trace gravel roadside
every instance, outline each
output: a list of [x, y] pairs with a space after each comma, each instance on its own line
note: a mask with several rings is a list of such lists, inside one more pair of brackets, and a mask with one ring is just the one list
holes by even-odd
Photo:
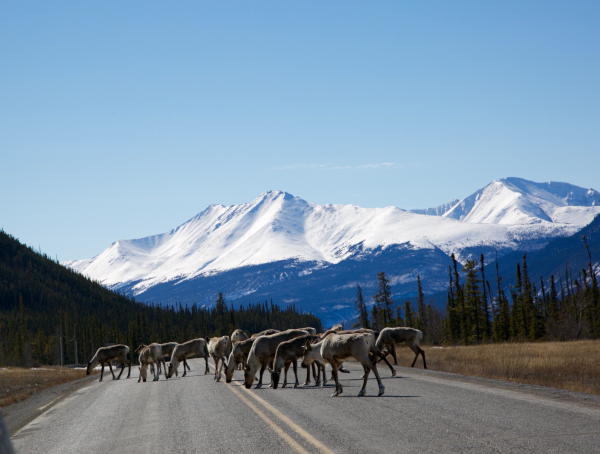
[[0, 409], [6, 426], [11, 436], [31, 421], [73, 392], [92, 381], [98, 379], [98, 375], [96, 374], [78, 380], [66, 383], [45, 389], [20, 402], [4, 407]]

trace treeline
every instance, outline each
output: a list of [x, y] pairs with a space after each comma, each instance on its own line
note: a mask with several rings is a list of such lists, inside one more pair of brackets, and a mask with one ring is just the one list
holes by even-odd
[[505, 288], [496, 262], [492, 284], [486, 275], [485, 258], [481, 255], [479, 261], [467, 260], [464, 265], [460, 265], [453, 254], [449, 274], [446, 310], [445, 316], [430, 304], [426, 305], [419, 275], [417, 279], [418, 294], [416, 311], [409, 300], [402, 305], [394, 305], [389, 285], [389, 281], [383, 272], [377, 275], [378, 291], [373, 297], [373, 304], [369, 314], [360, 286], [357, 286], [356, 308], [358, 319], [357, 326], [370, 327], [379, 330], [386, 326], [412, 326], [423, 331], [425, 341], [435, 344], [444, 343], [465, 345], [489, 342], [551, 340], [564, 340], [600, 337], [600, 289], [585, 235], [582, 239], [587, 252], [588, 262], [586, 266], [574, 274], [567, 265], [563, 275], [532, 279], [528, 271], [526, 253], [516, 265], [515, 284]]
[[221, 293], [213, 308], [198, 305], [170, 307], [137, 302], [133, 299], [106, 289], [99, 283], [60, 265], [49, 257], [23, 245], [10, 235], [0, 231], [0, 365], [61, 364], [69, 364], [79, 364], [87, 362], [99, 346], [115, 343], [124, 343], [134, 348], [140, 343], [176, 341], [181, 342], [193, 338], [229, 334], [237, 327], [252, 333], [269, 328], [282, 329], [309, 326], [322, 330], [320, 318], [300, 311], [293, 305], [283, 308], [272, 302], [257, 303], [238, 308], [228, 307]]

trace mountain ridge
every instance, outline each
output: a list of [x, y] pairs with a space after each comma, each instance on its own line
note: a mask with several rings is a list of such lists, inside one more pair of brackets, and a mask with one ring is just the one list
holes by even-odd
[[[498, 250], [500, 255], [515, 250], [534, 250], [542, 247], [554, 238], [572, 235], [591, 222], [600, 211], [600, 193], [591, 189], [587, 190], [565, 183], [536, 183], [520, 179], [510, 178], [495, 181], [452, 206], [441, 215], [421, 214], [395, 207], [365, 208], [354, 205], [314, 204], [283, 191], [265, 191], [250, 202], [228, 206], [212, 204], [186, 222], [168, 232], [134, 240], [119, 240], [93, 258], [62, 263], [99, 281], [105, 286], [141, 298], [171, 302], [176, 294], [179, 302], [207, 301], [194, 287], [210, 295], [219, 290], [235, 299], [256, 293], [284, 281], [303, 279], [314, 272], [324, 276], [335, 268], [344, 269], [344, 276], [360, 275], [361, 257], [377, 261], [377, 255], [402, 258], [411, 250], [409, 263], [419, 267], [418, 256], [435, 268], [454, 252], [460, 261], [484, 251]], [[248, 278], [251, 268], [270, 270], [263, 276]], [[433, 273], [432, 291], [438, 289], [442, 275]], [[211, 290], [201, 283], [203, 279], [226, 288]], [[243, 276], [253, 284], [236, 283], [232, 276]], [[410, 270], [403, 265], [397, 271], [410, 276]], [[285, 293], [288, 301], [299, 300], [296, 296]], [[409, 278], [404, 284], [408, 293]], [[391, 247], [392, 255], [384, 253]], [[440, 251], [432, 255], [426, 251]], [[332, 293], [331, 304], [336, 305]]]

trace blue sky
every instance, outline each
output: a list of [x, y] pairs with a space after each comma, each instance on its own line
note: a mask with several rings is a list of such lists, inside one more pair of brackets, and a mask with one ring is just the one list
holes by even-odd
[[515, 176], [537, 181], [563, 181], [600, 190], [600, 2], [424, 2], [144, 2], [0, 2], [0, 229], [60, 260], [88, 258], [96, 255], [117, 239], [141, 237], [173, 229], [212, 203], [233, 204], [248, 202], [267, 189], [281, 189], [315, 203], [354, 204], [369, 207], [425, 208], [466, 196], [497, 178]]

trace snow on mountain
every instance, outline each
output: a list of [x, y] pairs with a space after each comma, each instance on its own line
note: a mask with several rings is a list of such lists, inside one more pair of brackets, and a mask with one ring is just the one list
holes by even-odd
[[564, 183], [534, 183], [514, 177], [496, 181], [434, 216], [406, 211], [396, 207], [364, 208], [352, 205], [316, 205], [281, 191], [264, 192], [251, 202], [233, 206], [211, 205], [192, 219], [166, 233], [135, 240], [120, 240], [92, 259], [64, 262], [68, 266], [101, 282], [108, 287], [125, 290], [138, 295], [157, 285], [172, 282], [176, 285], [202, 276], [211, 276], [229, 270], [293, 259], [327, 266], [351, 257], [359, 249], [365, 251], [406, 244], [415, 249], [438, 249], [449, 255], [482, 247], [512, 250], [525, 247], [540, 247], [552, 238], [574, 234], [600, 213], [600, 194], [593, 190], [586, 190]]
[[459, 201], [454, 201], [436, 208], [424, 210], [413, 210], [425, 214], [442, 216], [472, 223], [517, 225], [518, 224], [538, 224], [546, 222], [567, 224], [586, 225], [591, 221], [588, 214], [597, 212], [593, 207], [600, 207], [600, 193], [592, 189], [585, 189], [566, 183], [555, 182], [545, 183], [537, 183], [518, 178], [507, 178], [492, 182], [487, 186], [466, 198]]

